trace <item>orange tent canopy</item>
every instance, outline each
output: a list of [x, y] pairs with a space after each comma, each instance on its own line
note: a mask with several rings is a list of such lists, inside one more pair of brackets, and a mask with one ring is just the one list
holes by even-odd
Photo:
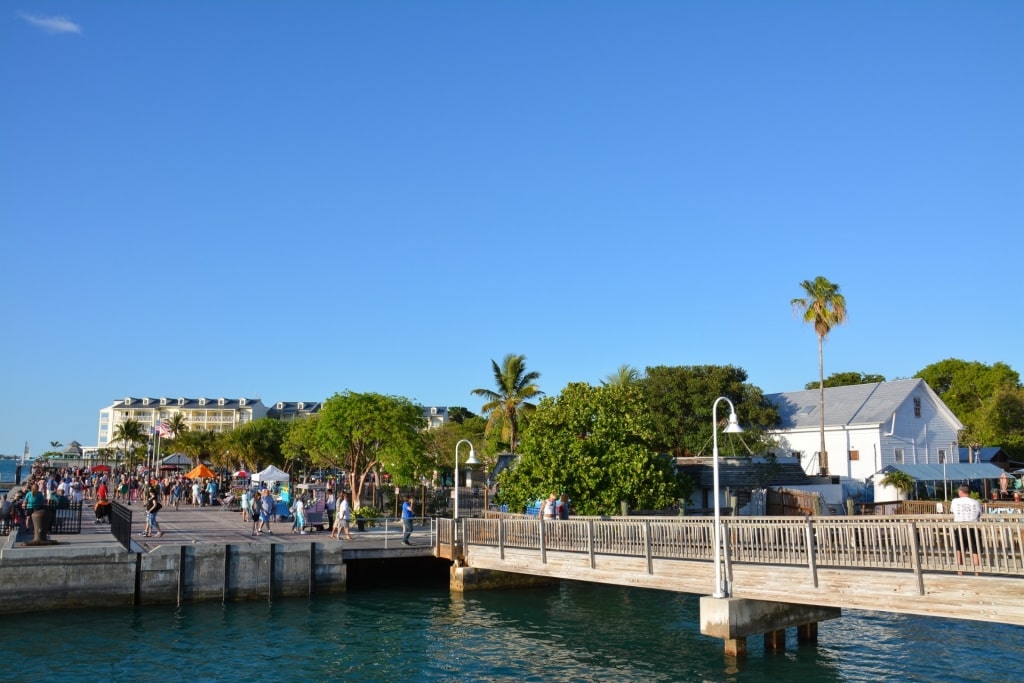
[[200, 464], [186, 474], [185, 477], [190, 479], [205, 478], [216, 478], [216, 473], [211, 470], [205, 464]]

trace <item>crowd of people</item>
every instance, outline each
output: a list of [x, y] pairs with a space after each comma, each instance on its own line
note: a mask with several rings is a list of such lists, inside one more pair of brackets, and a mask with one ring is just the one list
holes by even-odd
[[6, 494], [0, 497], [0, 532], [8, 531], [14, 526], [31, 527], [31, 514], [35, 509], [43, 507], [69, 507], [72, 503], [93, 507], [96, 524], [109, 523], [111, 501], [125, 505], [142, 504], [147, 514], [147, 524], [143, 536], [162, 536], [155, 514], [166, 504], [178, 509], [182, 504], [200, 507], [219, 504], [223, 485], [218, 479], [192, 480], [177, 472], [153, 477], [146, 472], [132, 471], [123, 466], [113, 468], [91, 468], [78, 467], [36, 468], [9, 499]]
[[[278, 484], [249, 482], [240, 488], [236, 485], [232, 490], [228, 479], [188, 479], [179, 471], [153, 476], [146, 472], [118, 466], [111, 468], [35, 468], [10, 501], [5, 494], [0, 501], [0, 531], [8, 530], [14, 525], [30, 527], [29, 519], [34, 509], [43, 506], [66, 507], [72, 502], [94, 510], [94, 524], [110, 523], [112, 503], [144, 506], [146, 523], [141, 535], [147, 537], [163, 537], [157, 515], [165, 507], [177, 510], [183, 505], [196, 508], [217, 505], [237, 504], [243, 522], [251, 525], [251, 535], [273, 534], [271, 523], [283, 518], [290, 521], [292, 534], [307, 534], [309, 529], [320, 526], [319, 517], [313, 516], [311, 525], [308, 511], [323, 512], [331, 538], [353, 540], [351, 529], [354, 513], [349, 492], [336, 493], [333, 481], [321, 487], [321, 500], [302, 491], [291, 497], [287, 516], [277, 510], [281, 492]], [[411, 498], [402, 504], [403, 542], [408, 544], [414, 515]]]

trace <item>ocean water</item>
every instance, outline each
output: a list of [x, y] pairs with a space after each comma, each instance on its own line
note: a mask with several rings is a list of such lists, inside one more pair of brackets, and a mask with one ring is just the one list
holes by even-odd
[[[0, 483], [7, 484], [13, 484], [15, 477], [18, 461], [14, 460], [0, 459]], [[23, 478], [30, 469], [27, 464], [23, 469]]]
[[416, 586], [412, 576], [407, 585], [352, 591], [342, 596], [260, 602], [29, 613], [0, 619], [0, 649], [9, 680], [192, 681], [367, 681], [604, 681], [618, 683], [641, 681], [796, 681], [810, 683], [839, 681], [1004, 682], [1023, 680], [1024, 627], [858, 612], [820, 624], [818, 645], [799, 645], [791, 628], [785, 654], [764, 653], [759, 637], [749, 639], [747, 660], [736, 662], [722, 655], [722, 641], [699, 634], [697, 596], [569, 582], [553, 587], [451, 594], [445, 586]]

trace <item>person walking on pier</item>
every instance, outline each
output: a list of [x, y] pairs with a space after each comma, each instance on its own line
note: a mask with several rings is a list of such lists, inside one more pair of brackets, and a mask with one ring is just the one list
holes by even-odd
[[335, 523], [332, 529], [331, 537], [340, 540], [342, 532], [344, 532], [346, 539], [350, 541], [354, 540], [350, 534], [351, 507], [348, 498], [348, 494], [342, 493], [340, 496]]
[[142, 535], [146, 537], [154, 536], [162, 538], [163, 534], [156, 519], [157, 512], [161, 509], [162, 505], [159, 498], [157, 485], [155, 480], [151, 480], [150, 485], [144, 487], [144, 504], [147, 515], [145, 528]]
[[260, 533], [261, 521], [261, 496], [259, 491], [253, 491], [249, 500], [249, 516], [252, 522], [252, 535], [256, 536]]
[[[960, 485], [958, 498], [951, 502], [950, 507], [955, 523], [973, 523], [980, 520], [982, 513], [982, 508], [979, 501], [971, 497], [969, 485]], [[969, 530], [962, 528], [954, 531], [954, 542], [956, 550], [956, 561], [958, 567], [963, 567], [963, 552], [965, 548], [969, 547], [975, 569], [975, 575], [979, 575], [978, 570], [980, 561], [977, 530], [973, 529]], [[958, 574], [963, 575], [962, 569]]]
[[413, 530], [413, 521], [414, 517], [413, 502], [412, 496], [407, 495], [402, 506], [402, 521], [404, 534], [402, 543], [405, 545], [412, 545], [410, 541], [411, 534]]
[[261, 493], [260, 506], [260, 516], [259, 514], [260, 524], [258, 530], [259, 533], [266, 533], [272, 535], [270, 525], [275, 509], [275, 501], [268, 489], [264, 489]]

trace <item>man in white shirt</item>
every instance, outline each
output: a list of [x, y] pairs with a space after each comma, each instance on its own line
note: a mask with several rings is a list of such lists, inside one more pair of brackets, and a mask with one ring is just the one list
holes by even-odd
[[[954, 522], [961, 523], [972, 523], [980, 520], [982, 513], [982, 508], [980, 502], [970, 496], [970, 488], [966, 485], [960, 485], [958, 498], [951, 502], [950, 507]], [[975, 530], [959, 529], [954, 532], [954, 542], [956, 550], [956, 559], [958, 567], [963, 566], [963, 546], [969, 545], [977, 576], [980, 562], [978, 543], [978, 536]], [[963, 574], [962, 570], [958, 572], [959, 576]]]

